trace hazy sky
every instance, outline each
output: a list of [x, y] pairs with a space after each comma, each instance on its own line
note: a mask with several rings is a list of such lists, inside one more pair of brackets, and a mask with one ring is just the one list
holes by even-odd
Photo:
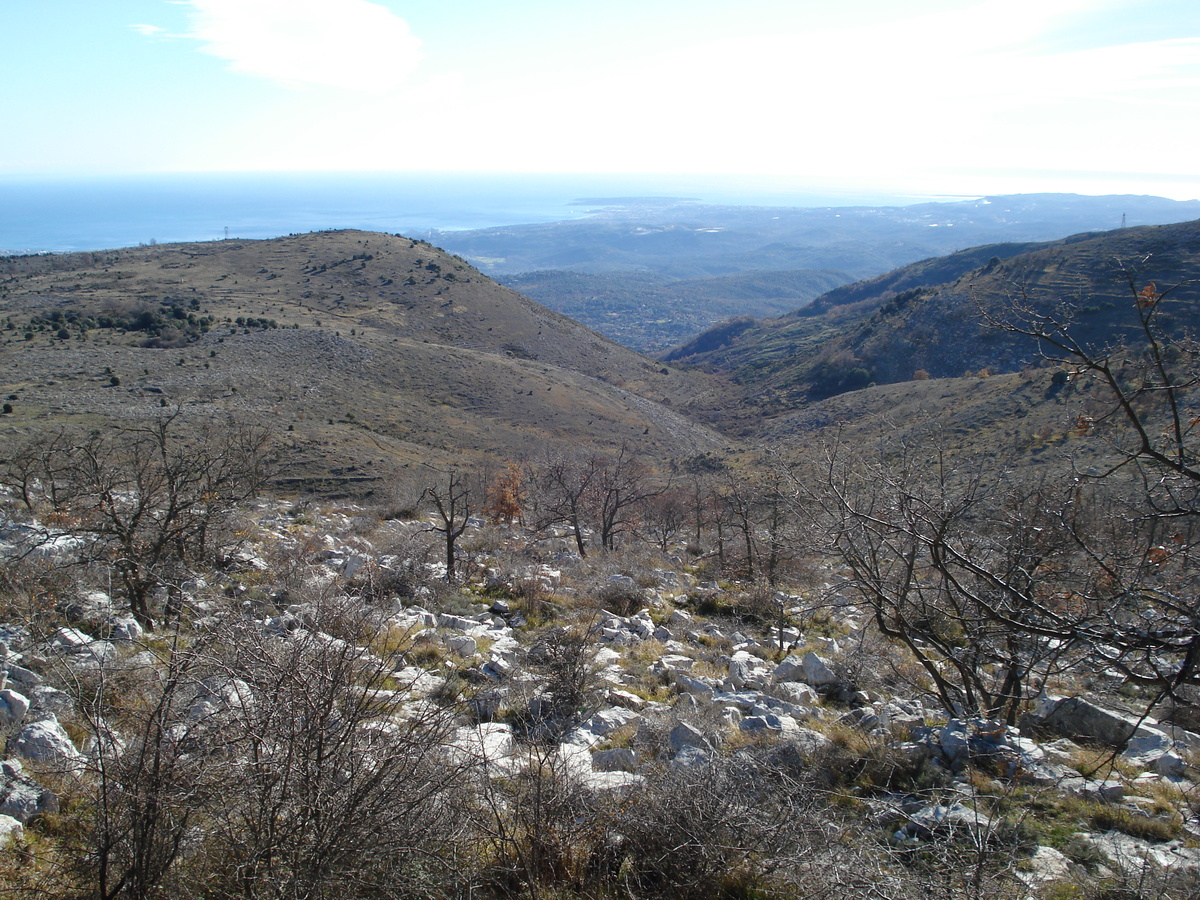
[[333, 170], [742, 173], [833, 183], [852, 181], [950, 193], [1053, 189], [1200, 197], [1200, 0], [586, 0], [0, 0], [0, 75], [6, 88], [0, 124], [0, 174], [63, 174], [214, 170]]

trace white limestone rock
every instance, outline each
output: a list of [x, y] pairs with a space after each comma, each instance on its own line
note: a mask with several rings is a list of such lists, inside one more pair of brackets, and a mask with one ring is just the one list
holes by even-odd
[[57, 811], [59, 807], [58, 796], [42, 786], [24, 773], [22, 765], [19, 760], [11, 759], [0, 763], [0, 815], [12, 817], [23, 824], [37, 814]]
[[628, 748], [615, 748], [607, 750], [599, 750], [592, 753], [592, 765], [595, 770], [603, 772], [636, 772], [640, 763], [640, 754], [636, 750]]
[[6, 688], [0, 691], [0, 732], [6, 732], [19, 726], [23, 721], [30, 707], [30, 701], [23, 695], [11, 689]]
[[791, 716], [783, 716], [770, 713], [763, 715], [747, 717], [740, 722], [740, 729], [749, 733], [773, 733], [786, 738], [798, 734], [800, 730], [799, 726]]
[[66, 732], [56, 718], [47, 718], [24, 726], [9, 742], [8, 750], [15, 755], [35, 762], [57, 764], [65, 764], [73, 766], [83, 761], [83, 756], [74, 745]]
[[478, 646], [476, 639], [470, 635], [460, 634], [451, 634], [443, 636], [443, 642], [450, 651], [461, 657], [471, 657], [477, 652]]
[[23, 834], [23, 826], [19, 820], [7, 815], [0, 815], [0, 844], [21, 838]]
[[671, 749], [677, 753], [687, 748], [696, 748], [704, 750], [709, 750], [713, 749], [714, 742], [699, 729], [687, 722], [680, 722], [669, 733], [668, 742]]
[[812, 707], [820, 704], [820, 696], [810, 685], [796, 681], [785, 681], [769, 687], [771, 696], [791, 704], [804, 707]]
[[827, 662], [814, 652], [809, 651], [802, 659], [801, 664], [803, 671], [803, 681], [812, 686], [816, 687], [838, 683], [838, 678], [829, 667]]

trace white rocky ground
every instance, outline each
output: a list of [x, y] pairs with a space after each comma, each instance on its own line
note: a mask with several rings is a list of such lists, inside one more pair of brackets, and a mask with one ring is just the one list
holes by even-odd
[[[637, 791], [648, 766], [700, 766], [745, 747], [775, 745], [814, 765], [847, 734], [916, 774], [904, 788], [857, 793], [856, 801], [896, 846], [917, 846], [958, 833], [985, 835], [1002, 826], [987, 794], [1014, 785], [1032, 786], [1061, 798], [1099, 801], [1128, 816], [1174, 823], [1172, 839], [1154, 841], [1118, 830], [1077, 829], [1070, 857], [1048, 845], [1037, 846], [1020, 865], [1030, 887], [1079, 874], [1080, 846], [1089, 847], [1094, 870], [1130, 871], [1151, 866], [1200, 875], [1200, 790], [1196, 785], [1200, 735], [1145, 717], [1139, 718], [1091, 696], [1044, 694], [1019, 728], [995, 722], [951, 717], [927, 696], [885, 696], [844, 682], [848, 656], [861, 651], [868, 618], [852, 606], [835, 604], [818, 633], [788, 626], [783, 634], [696, 613], [697, 597], [719, 595], [721, 587], [700, 584], [682, 569], [606, 575], [608, 585], [644, 602], [628, 616], [596, 608], [563, 618], [553, 610], [531, 625], [532, 607], [511, 599], [519, 585], [535, 585], [547, 598], [570, 599], [580, 561], [559, 546], [522, 565], [475, 548], [476, 589], [449, 603], [412, 574], [424, 565], [395, 551], [416, 544], [421, 523], [391, 523], [374, 530], [357, 510], [292, 512], [269, 506], [260, 513], [237, 574], [220, 585], [191, 582], [187, 605], [200, 631], [233, 608], [282, 641], [311, 633], [311, 597], [377, 581], [386, 590], [371, 600], [379, 633], [403, 636], [393, 658], [376, 657], [377, 647], [360, 650], [388, 667], [403, 709], [419, 716], [430, 702], [450, 707], [457, 717], [447, 757], [477, 764], [491, 776], [509, 776], [529, 765], [536, 746], [537, 761], [592, 792]], [[163, 635], [147, 634], [100, 590], [78, 597], [73, 623], [39, 636], [19, 621], [0, 624], [0, 735], [6, 750], [0, 769], [0, 835], [19, 840], [31, 818], [57, 810], [64, 774], [85, 779], [102, 740], [119, 746], [124, 737], [83, 721], [70, 689], [80, 673], [160, 667], [162, 652], [147, 652]], [[586, 706], [566, 726], [548, 719], [547, 677], [531, 650], [556, 621], [587, 631]], [[244, 704], [270, 702], [233, 682], [208, 686], [188, 714], [197, 722]], [[305, 562], [288, 587], [272, 579], [284, 557]], [[385, 587], [403, 576], [414, 585], [413, 596], [388, 594]], [[1110, 750], [1110, 765], [1088, 767], [1102, 748]]]

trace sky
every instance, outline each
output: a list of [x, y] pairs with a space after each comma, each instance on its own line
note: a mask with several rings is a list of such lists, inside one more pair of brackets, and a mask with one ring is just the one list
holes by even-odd
[[1084, 193], [1145, 193], [1192, 200], [1200, 195], [1200, 4], [1193, 0], [659, 0], [0, 0], [0, 82], [6, 87], [0, 126], [0, 176], [62, 176], [208, 171], [684, 173], [770, 177], [799, 183], [876, 185], [944, 195], [1056, 189]]

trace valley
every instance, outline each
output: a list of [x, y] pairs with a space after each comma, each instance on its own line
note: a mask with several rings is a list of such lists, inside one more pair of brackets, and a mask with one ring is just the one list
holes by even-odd
[[909, 206], [788, 208], [718, 206], [668, 198], [593, 200], [594, 215], [573, 221], [466, 231], [431, 232], [429, 239], [478, 265], [484, 273], [640, 352], [661, 353], [725, 319], [743, 315], [762, 317], [793, 311], [833, 287], [880, 275], [902, 266], [984, 244], [1045, 241], [1080, 233], [1185, 221], [1200, 217], [1200, 203], [1136, 196], [1092, 197], [1062, 194], [1030, 194], [914, 204]]

